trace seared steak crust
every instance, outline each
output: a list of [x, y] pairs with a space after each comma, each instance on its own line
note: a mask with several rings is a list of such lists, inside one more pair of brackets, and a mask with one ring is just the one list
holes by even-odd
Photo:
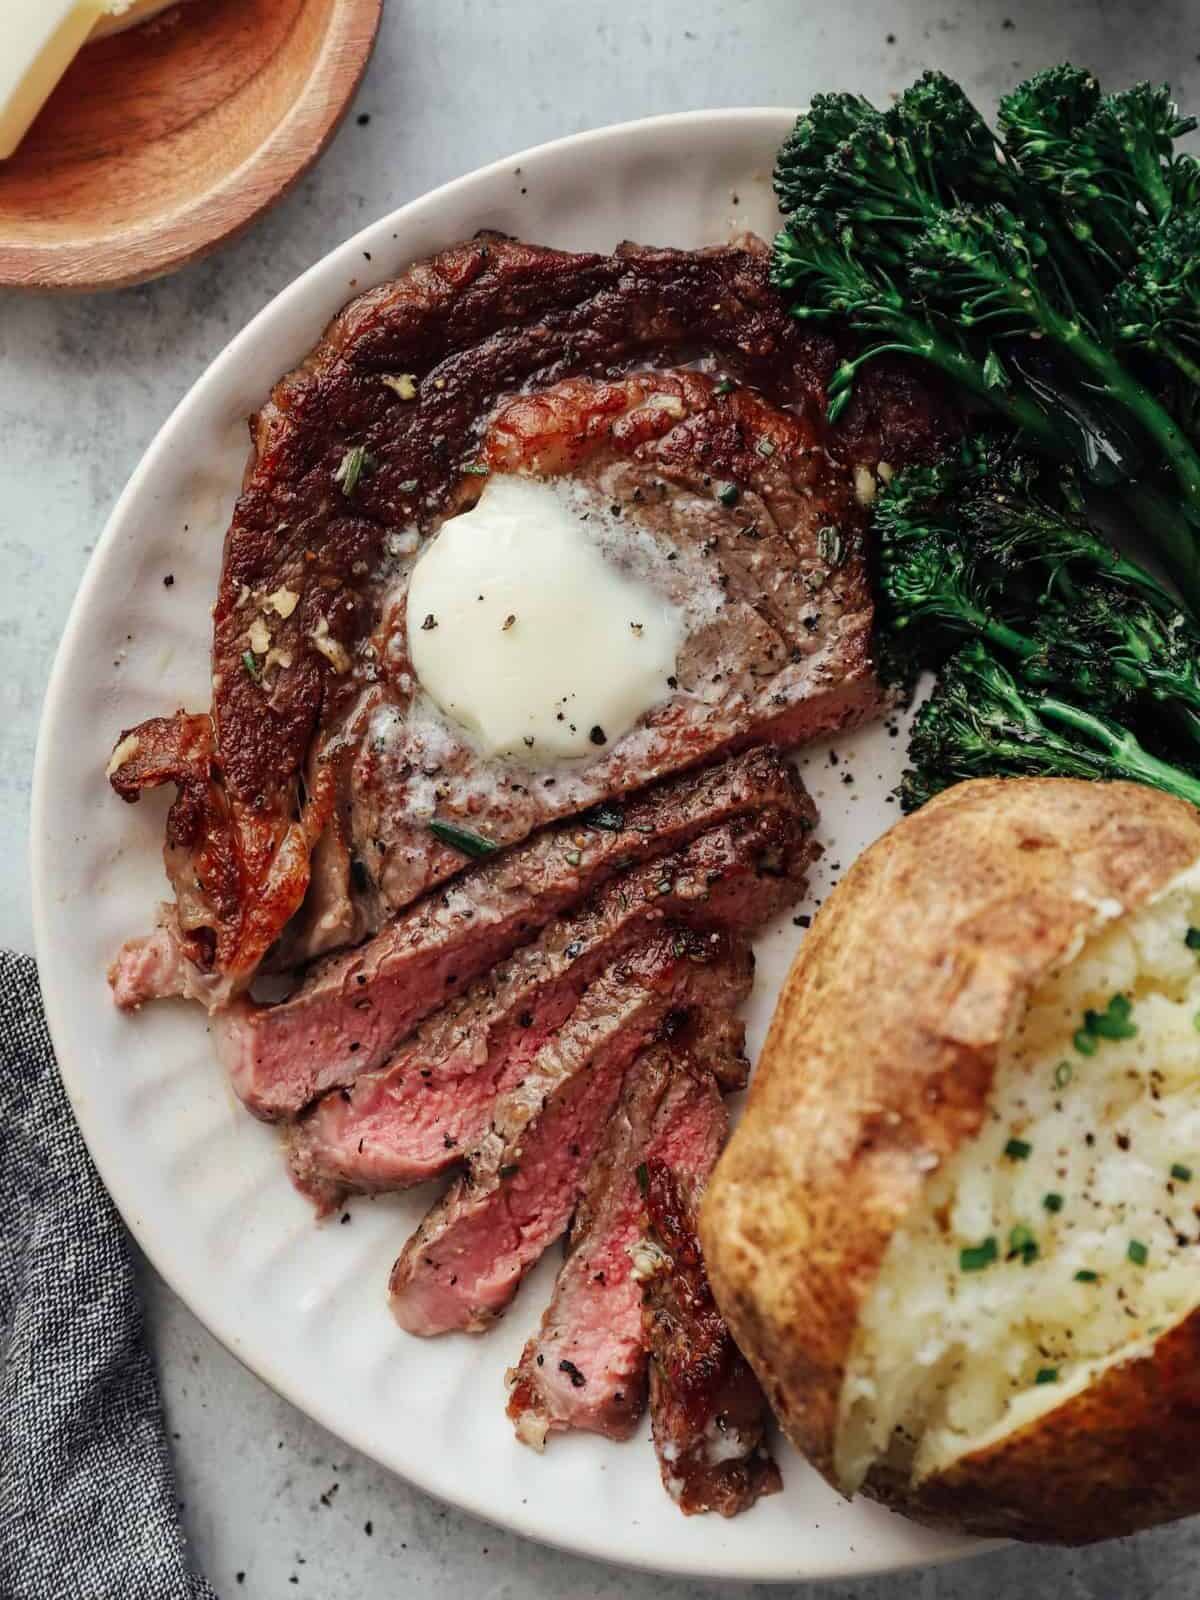
[[393, 1266], [390, 1284], [392, 1312], [407, 1331], [425, 1336], [453, 1330], [484, 1332], [507, 1307], [527, 1271], [566, 1227], [591, 1160], [598, 1147], [630, 1063], [659, 1031], [685, 1025], [689, 1010], [734, 1009], [749, 992], [754, 964], [748, 948], [721, 934], [667, 928], [644, 946], [617, 961], [587, 992], [566, 1023], [538, 1051], [521, 1082], [495, 1101], [486, 1133], [467, 1154], [465, 1172], [430, 1211]]
[[[479, 460], [489, 419], [506, 397], [544, 390], [576, 375], [591, 379], [603, 410], [613, 381], [633, 371], [693, 362], [728, 373], [763, 397], [741, 394], [724, 412], [684, 375], [686, 426], [674, 443], [629, 437], [629, 449], [658, 451], [654, 471], [695, 471], [706, 448], [749, 493], [763, 459], [736, 443], [745, 412], [773, 405], [793, 406], [809, 491], [835, 513], [847, 570], [832, 589], [862, 584], [852, 547], [859, 525], [849, 487], [852, 463], [907, 460], [933, 446], [946, 425], [937, 406], [907, 379], [892, 388], [882, 367], [864, 374], [848, 416], [833, 430], [823, 421], [823, 390], [839, 353], [831, 337], [789, 319], [768, 284], [766, 251], [756, 243], [699, 252], [625, 249], [612, 256], [568, 254], [495, 237], [458, 245], [350, 303], [303, 366], [281, 381], [252, 425], [255, 454], [229, 531], [214, 618], [214, 700], [207, 791], [188, 718], [173, 763], [118, 762], [112, 782], [128, 800], [150, 783], [175, 781], [186, 796], [169, 847], [173, 880], [188, 886], [179, 914], [191, 958], [214, 972], [213, 1005], [245, 986], [309, 889], [312, 850], [332, 835], [331, 863], [348, 876], [370, 845], [354, 814], [385, 802], [368, 772], [347, 773], [364, 740], [366, 703], [389, 703], [396, 682], [381, 680], [377, 640], [398, 563], [417, 541], [478, 496], [481, 480], [462, 471]], [[345, 939], [464, 863], [454, 850], [425, 848], [406, 867], [399, 833], [386, 863], [369, 860], [370, 884], [329, 924]], [[844, 661], [831, 654], [827, 670], [862, 685], [840, 710], [847, 715], [868, 701], [865, 633], [858, 629]], [[487, 442], [499, 468], [526, 436], [519, 409]], [[618, 787], [629, 788], [704, 752], [684, 743], [652, 770], [628, 770]], [[495, 814], [496, 837], [512, 843], [532, 824], [520, 808]], [[561, 799], [560, 813], [590, 803], [581, 791]], [[161, 742], [162, 729], [149, 724], [134, 735]], [[330, 948], [327, 927], [306, 948]], [[779, 736], [803, 736], [804, 724]]]
[[648, 1235], [638, 1273], [645, 1281], [644, 1329], [651, 1354], [650, 1399], [653, 1436], [665, 1488], [686, 1515], [714, 1510], [727, 1517], [740, 1513], [762, 1496], [780, 1490], [781, 1476], [765, 1445], [765, 1430], [769, 1412], [766, 1399], [747, 1362], [737, 1349], [712, 1296], [696, 1231], [696, 1204], [710, 1172], [687, 1173], [667, 1161], [652, 1157], [647, 1164], [646, 1212]]

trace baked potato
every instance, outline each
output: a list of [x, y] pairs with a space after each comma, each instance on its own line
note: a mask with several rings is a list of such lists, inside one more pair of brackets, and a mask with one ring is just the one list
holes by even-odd
[[1200, 1511], [1200, 812], [1140, 785], [1031, 779], [965, 782], [901, 822], [862, 855], [821, 909], [787, 980], [754, 1078], [745, 1114], [715, 1173], [702, 1211], [701, 1235], [719, 1304], [794, 1443], [847, 1496], [861, 1490], [929, 1524], [988, 1535], [1083, 1544]]

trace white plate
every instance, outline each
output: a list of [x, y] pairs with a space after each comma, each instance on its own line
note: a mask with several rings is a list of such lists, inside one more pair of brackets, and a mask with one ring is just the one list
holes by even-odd
[[[523, 1533], [580, 1552], [670, 1572], [725, 1579], [792, 1580], [892, 1570], [979, 1547], [917, 1528], [868, 1504], [844, 1504], [788, 1450], [781, 1454], [786, 1490], [739, 1519], [683, 1518], [663, 1493], [647, 1439], [616, 1445], [587, 1437], [555, 1440], [543, 1458], [516, 1443], [505, 1415], [503, 1374], [537, 1321], [553, 1278], [545, 1261], [505, 1321], [486, 1339], [415, 1340], [398, 1331], [384, 1304], [387, 1268], [430, 1197], [425, 1193], [355, 1206], [351, 1225], [319, 1228], [285, 1178], [274, 1134], [241, 1110], [212, 1058], [199, 1009], [163, 1004], [132, 1020], [114, 1011], [103, 974], [122, 938], [146, 929], [165, 890], [160, 854], [166, 795], [126, 808], [106, 788], [103, 769], [117, 730], [180, 705], [207, 707], [209, 626], [224, 532], [247, 452], [245, 420], [278, 376], [302, 358], [345, 299], [484, 225], [556, 246], [607, 250], [624, 238], [691, 248], [750, 227], [769, 235], [776, 219], [768, 174], [793, 115], [765, 108], [655, 118], [562, 140], [484, 169], [396, 212], [335, 251], [280, 295], [224, 351], [164, 425], [120, 499], [85, 575], [57, 659], [42, 721], [33, 799], [34, 904], [42, 984], [63, 1076], [94, 1159], [141, 1247], [194, 1312], [255, 1372], [344, 1440], [439, 1496]], [[815, 896], [896, 816], [885, 795], [897, 779], [902, 743], [879, 727], [841, 741], [838, 765], [824, 748], [805, 757], [827, 848]], [[755, 1048], [801, 932], [787, 919], [763, 940], [750, 1024]]]

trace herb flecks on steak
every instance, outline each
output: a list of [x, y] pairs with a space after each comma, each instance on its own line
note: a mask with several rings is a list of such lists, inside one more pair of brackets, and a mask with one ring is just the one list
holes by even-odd
[[[811, 641], [785, 619], [782, 596], [746, 605], [744, 628], [726, 631], [725, 657], [761, 669], [785, 636], [816, 665], [809, 702], [821, 712], [778, 719], [778, 738], [791, 741], [865, 708], [872, 698], [866, 637], [870, 608], [854, 547], [861, 520], [853, 490], [855, 465], [906, 461], [929, 450], [944, 430], [939, 411], [909, 378], [878, 366], [835, 431], [824, 424], [824, 386], [838, 360], [833, 339], [789, 320], [769, 286], [766, 252], [755, 242], [703, 252], [627, 249], [614, 256], [574, 255], [489, 237], [454, 247], [351, 303], [302, 367], [281, 381], [252, 425], [255, 455], [229, 531], [214, 618], [214, 690], [209, 755], [198, 758], [197, 718], [160, 719], [123, 735], [111, 781], [126, 800], [155, 783], [177, 784], [166, 849], [186, 956], [209, 976], [206, 998], [216, 1008], [246, 986], [286, 926], [294, 960], [354, 940], [438, 879], [462, 869], [464, 856], [413, 826], [431, 800], [440, 819], [509, 845], [546, 820], [606, 799], [770, 729], [764, 706], [709, 727], [695, 712], [696, 686], [664, 703], [693, 707], [637, 752], [624, 739], [596, 747], [592, 781], [544, 785], [519, 772], [492, 773], [497, 792], [487, 819], [438, 802], [441, 774], [421, 771], [420, 795], [367, 741], [382, 709], [408, 721], [408, 702], [381, 651], [407, 563], [440, 522], [478, 497], [483, 446], [491, 470], [525, 470], [512, 429], [536, 396], [569, 379], [587, 379], [591, 391], [560, 389], [560, 402], [612, 420], [614, 442], [571, 470], [624, 473], [632, 501], [641, 469], [670, 484], [671, 499], [706, 492], [729, 542], [728, 569], [715, 549], [706, 559], [733, 587], [753, 581], [747, 508], [768, 507], [789, 462], [803, 462], [808, 494], [851, 554], [824, 582]], [[723, 375], [720, 384], [694, 372], [663, 373], [672, 363], [698, 363]], [[654, 369], [636, 406], [628, 374]], [[400, 818], [392, 837], [370, 826], [388, 814]], [[758, 528], [759, 537], [789, 537], [783, 524]], [[460, 771], [449, 787], [478, 798]], [[718, 492], [729, 481], [739, 489], [735, 505]], [[723, 477], [704, 485], [709, 456]]]

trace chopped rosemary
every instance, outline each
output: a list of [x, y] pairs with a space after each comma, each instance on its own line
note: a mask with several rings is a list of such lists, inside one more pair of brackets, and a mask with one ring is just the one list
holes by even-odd
[[585, 813], [581, 820], [587, 827], [608, 831], [622, 831], [625, 825], [625, 817], [623, 811], [616, 805], [606, 802]]
[[1012, 1160], [1026, 1160], [1032, 1152], [1032, 1146], [1026, 1141], [1016, 1138], [1010, 1138], [1004, 1148], [1004, 1154]]
[[243, 667], [247, 675], [256, 683], [261, 682], [262, 673], [252, 651], [246, 649], [241, 658]]
[[1188, 948], [1196, 951], [1200, 951], [1200, 928], [1189, 926], [1185, 938], [1185, 942]]
[[1170, 1177], [1173, 1179], [1182, 1183], [1187, 1183], [1191, 1181], [1193, 1177], [1193, 1172], [1191, 1168], [1181, 1163], [1173, 1163], [1170, 1169]]
[[345, 498], [352, 498], [355, 493], [361, 479], [373, 472], [376, 465], [375, 459], [362, 445], [354, 447], [346, 452], [334, 474], [334, 480], [340, 487]]
[[1082, 1028], [1073, 1035], [1073, 1043], [1076, 1049], [1082, 1054], [1086, 1056], [1094, 1055], [1098, 1048], [1098, 1041]]
[[1098, 1274], [1094, 1271], [1087, 1269], [1081, 1269], [1074, 1274], [1074, 1281], [1082, 1283], [1094, 1283], [1098, 1281]]
[[1145, 1266], [1148, 1259], [1148, 1247], [1139, 1240], [1134, 1239], [1129, 1241], [1127, 1249], [1127, 1257], [1134, 1264], [1138, 1266]]
[[1049, 1367], [1038, 1369], [1034, 1381], [1036, 1385], [1043, 1385], [1057, 1382], [1059, 1375], [1057, 1368]]
[[639, 1188], [644, 1195], [648, 1191], [648, 1168], [646, 1162], [641, 1162], [636, 1169], [636, 1178]]
[[1063, 1060], [1056, 1067], [1054, 1077], [1055, 1087], [1061, 1090], [1068, 1086], [1072, 1080], [1074, 1069], [1069, 1061]]
[[499, 848], [497, 844], [481, 835], [455, 824], [434, 819], [429, 824], [430, 831], [440, 842], [458, 850], [467, 856], [478, 858], [491, 854]]
[[1049, 1192], [1044, 1195], [1042, 1203], [1045, 1210], [1051, 1213], [1059, 1213], [1063, 1209], [1064, 1199], [1060, 1193], [1054, 1192]]
[[717, 499], [724, 507], [733, 508], [740, 500], [740, 489], [736, 484], [726, 483], [717, 491]]
[[821, 559], [830, 568], [835, 570], [841, 566], [844, 556], [844, 545], [840, 529], [832, 524], [819, 528], [817, 535], [817, 550]]

